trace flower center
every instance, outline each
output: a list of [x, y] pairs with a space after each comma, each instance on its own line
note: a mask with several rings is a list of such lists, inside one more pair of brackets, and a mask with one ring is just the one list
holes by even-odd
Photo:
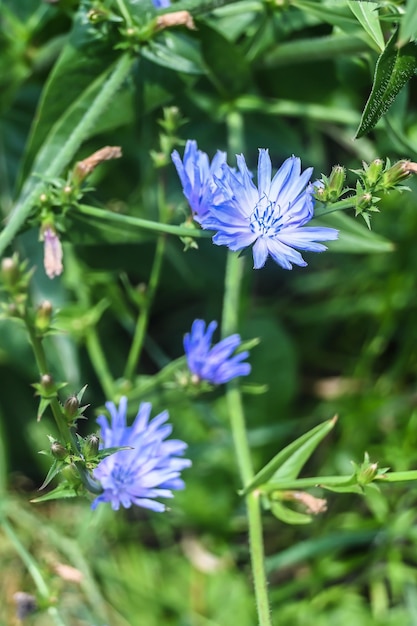
[[282, 218], [279, 214], [279, 205], [269, 200], [268, 196], [263, 196], [256, 205], [254, 210], [250, 218], [250, 225], [252, 232], [259, 236], [272, 236], [280, 230]]

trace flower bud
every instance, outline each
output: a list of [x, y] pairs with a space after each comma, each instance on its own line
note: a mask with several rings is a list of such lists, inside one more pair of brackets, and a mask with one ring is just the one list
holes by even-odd
[[71, 420], [76, 417], [80, 404], [78, 399], [76, 395], [71, 395], [73, 396], [68, 397], [64, 404], [64, 413], [67, 418], [67, 419]]
[[369, 186], [373, 187], [379, 182], [383, 168], [384, 162], [380, 159], [375, 159], [369, 166], [366, 171], [366, 180]]
[[378, 463], [375, 462], [371, 463], [369, 457], [368, 453], [365, 453], [364, 459], [363, 463], [357, 468], [356, 476], [357, 474], [357, 481], [359, 485], [364, 486], [372, 482], [378, 474]]
[[57, 459], [61, 460], [65, 459], [68, 455], [68, 452], [66, 448], [58, 441], [53, 441], [50, 448], [52, 455]]
[[99, 449], [100, 439], [96, 434], [89, 434], [84, 441], [83, 450], [84, 455], [88, 459], [92, 457], [96, 456]]
[[328, 196], [328, 201], [333, 202], [337, 201], [342, 193], [346, 177], [346, 173], [344, 168], [339, 165], [335, 165], [332, 169], [326, 188]]
[[50, 225], [46, 225], [42, 227], [42, 236], [44, 243], [44, 266], [47, 276], [51, 279], [60, 275], [63, 270], [63, 265], [62, 261], [63, 255], [62, 246], [60, 240], [54, 227]]
[[2, 260], [1, 267], [1, 276], [4, 283], [7, 287], [14, 287], [18, 283], [20, 276], [20, 271], [18, 262], [16, 256], [12, 257], [6, 257]]
[[396, 186], [405, 179], [409, 177], [410, 173], [409, 164], [410, 162], [405, 160], [401, 160], [388, 169], [383, 173], [382, 180], [382, 184], [383, 188], [387, 190]]
[[36, 599], [33, 595], [20, 591], [19, 591], [13, 594], [13, 599], [16, 605], [16, 615], [18, 620], [22, 621], [35, 612], [38, 608]]
[[49, 374], [45, 374], [41, 376], [40, 383], [45, 392], [54, 391], [54, 384], [53, 377]]
[[42, 332], [44, 332], [49, 329], [51, 318], [53, 308], [51, 302], [48, 300], [44, 300], [39, 306], [36, 314], [35, 323], [36, 328]]

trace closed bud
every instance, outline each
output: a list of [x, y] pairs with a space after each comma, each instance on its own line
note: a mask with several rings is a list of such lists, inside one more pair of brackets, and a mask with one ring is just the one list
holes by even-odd
[[327, 187], [328, 195], [328, 199], [332, 202], [337, 201], [342, 193], [346, 177], [346, 173], [344, 167], [337, 165], [332, 168]]
[[384, 163], [381, 159], [375, 159], [369, 166], [366, 171], [366, 180], [369, 186], [373, 187], [378, 183], [381, 177], [382, 172]]
[[40, 383], [43, 388], [46, 392], [50, 391], [54, 391], [54, 384], [53, 377], [49, 374], [45, 374], [41, 376]]
[[65, 459], [68, 455], [68, 451], [67, 450], [61, 443], [57, 441], [53, 441], [50, 448], [52, 455], [57, 459], [61, 460]]
[[20, 271], [18, 262], [16, 257], [7, 257], [2, 260], [1, 267], [1, 271], [2, 279], [5, 285], [9, 287], [13, 287], [18, 283], [20, 276]]
[[70, 420], [76, 417], [80, 404], [78, 399], [76, 395], [71, 395], [73, 396], [68, 397], [64, 404], [64, 413], [66, 417]]
[[405, 160], [401, 160], [388, 169], [383, 173], [382, 180], [382, 185], [385, 190], [395, 187], [399, 183], [410, 176], [410, 171], [409, 166], [410, 162]]
[[43, 332], [49, 328], [51, 319], [52, 312], [53, 308], [51, 302], [48, 300], [44, 300], [39, 306], [36, 315], [35, 321], [35, 325], [37, 329]]
[[96, 434], [89, 434], [84, 441], [83, 450], [85, 457], [88, 459], [96, 456], [99, 449], [100, 439]]
[[12, 596], [16, 606], [16, 616], [19, 621], [23, 621], [37, 610], [38, 606], [36, 598], [32, 595], [22, 591], [18, 591]]

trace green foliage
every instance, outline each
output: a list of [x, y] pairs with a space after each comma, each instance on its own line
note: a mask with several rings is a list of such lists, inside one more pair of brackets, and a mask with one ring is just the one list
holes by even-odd
[[[264, 511], [264, 536], [274, 625], [342, 624], [407, 626], [416, 621], [417, 502], [412, 484], [417, 461], [417, 415], [415, 409], [417, 252], [416, 184], [409, 172], [394, 184], [383, 175], [416, 155], [416, 1], [378, 3], [323, 0], [205, 2], [184, 0], [159, 13], [149, 1], [117, 0], [40, 2], [3, 0], [0, 6], [0, 207], [3, 219], [0, 252], [26, 260], [22, 279], [1, 293], [0, 348], [0, 559], [2, 566], [0, 625], [16, 622], [13, 593], [23, 590], [35, 595], [41, 610], [26, 621], [37, 626], [57, 623], [56, 610], [66, 624], [230, 626], [233, 622], [252, 626], [256, 621], [247, 548], [247, 522], [232, 447], [228, 405], [221, 390], [202, 394], [184, 383], [183, 336], [195, 318], [220, 319], [226, 254], [189, 220], [189, 210], [168, 153], [192, 137], [211, 158], [217, 149], [226, 150], [233, 166], [235, 153], [244, 152], [250, 169], [255, 170], [258, 147], [269, 147], [274, 166], [295, 153], [330, 185], [332, 167], [340, 162], [347, 177], [322, 204], [317, 201], [314, 224], [340, 228], [340, 236], [323, 255], [305, 254], [310, 266], [286, 272], [272, 264], [254, 273], [246, 262], [241, 301], [236, 308], [243, 340], [261, 339], [251, 350], [252, 371], [243, 398], [256, 474], [245, 490], [261, 491], [269, 511]], [[93, 418], [105, 401], [127, 395], [132, 413], [140, 401], [152, 401], [156, 410], [169, 409], [176, 437], [188, 442], [193, 465], [185, 477], [187, 488], [173, 499], [169, 513], [90, 511], [88, 502], [74, 497], [80, 490], [57, 485], [62, 463], [37, 454], [48, 439], [61, 440], [50, 414], [51, 401], [77, 392], [88, 380], [86, 418], [77, 424], [82, 440], [97, 429]], [[51, 282], [42, 268], [42, 193], [52, 191], [48, 209], [63, 245], [64, 274]], [[77, 163], [104, 146], [121, 146], [123, 158], [99, 164], [69, 202], [62, 195]], [[49, 396], [26, 338], [22, 313], [26, 304], [49, 365], [54, 388]], [[313, 513], [287, 493], [305, 490], [327, 503], [327, 512]], [[157, 27], [158, 18], [188, 9], [196, 26]], [[39, 311], [45, 299], [53, 305], [46, 324]], [[42, 421], [38, 423], [33, 384], [40, 395]], [[166, 126], [168, 112], [161, 107], [175, 107], [176, 123]], [[132, 349], [138, 325], [144, 330], [139, 349]], [[354, 213], [367, 217], [372, 209], [372, 232]], [[384, 164], [377, 185], [372, 182], [380, 158]], [[51, 486], [44, 496], [37, 490], [46, 477]], [[412, 194], [400, 193], [400, 182], [411, 187]], [[11, 310], [10, 295], [22, 301]], [[56, 495], [70, 499], [52, 503]]]

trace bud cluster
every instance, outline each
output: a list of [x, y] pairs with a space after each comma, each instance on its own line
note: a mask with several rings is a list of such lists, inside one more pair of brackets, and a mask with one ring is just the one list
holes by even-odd
[[157, 121], [163, 130], [159, 135], [159, 139], [160, 147], [159, 151], [151, 151], [151, 157], [156, 168], [160, 168], [165, 166], [171, 162], [171, 154], [174, 148], [182, 143], [178, 136], [178, 130], [186, 121], [181, 115], [179, 109], [175, 106], [163, 108], [163, 118]]
[[354, 195], [351, 198], [357, 215], [361, 215], [370, 228], [370, 213], [379, 211], [377, 205], [381, 198], [379, 194], [384, 194], [395, 189], [399, 191], [410, 190], [401, 183], [412, 174], [417, 172], [417, 164], [405, 160], [401, 160], [391, 166], [391, 162], [388, 158], [385, 163], [380, 159], [376, 159], [369, 164], [363, 162], [363, 169], [351, 170], [358, 178], [354, 189], [344, 187], [346, 176], [344, 168], [338, 165], [334, 166], [329, 177], [324, 176], [315, 185], [314, 197], [324, 203], [336, 203], [346, 193], [354, 191]]

